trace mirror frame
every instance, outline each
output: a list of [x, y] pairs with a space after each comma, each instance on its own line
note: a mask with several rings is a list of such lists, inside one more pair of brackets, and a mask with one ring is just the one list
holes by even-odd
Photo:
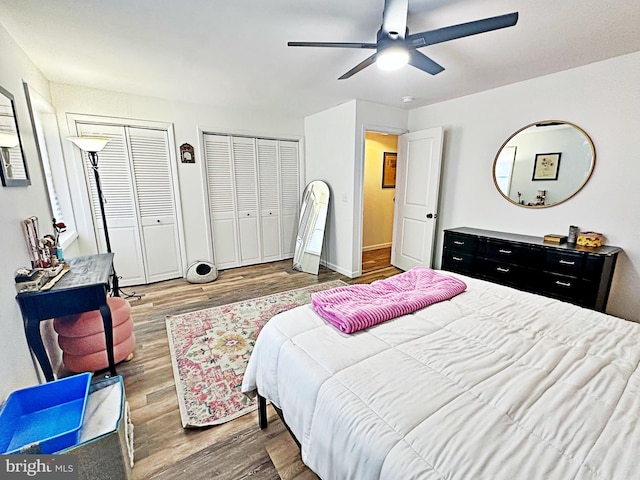
[[0, 86], [0, 94], [4, 95], [10, 102], [13, 115], [13, 119], [15, 128], [15, 132], [18, 137], [18, 143], [25, 173], [25, 178], [9, 178], [6, 173], [5, 169], [4, 162], [0, 160], [0, 178], [2, 185], [6, 187], [23, 186], [27, 186], [31, 185], [31, 182], [24, 152], [22, 140], [19, 129], [15, 105], [15, 97], [8, 91]]
[[[324, 240], [325, 230], [331, 194], [329, 186], [323, 181], [316, 180], [308, 183], [303, 192], [297, 232], [295, 249], [292, 268], [295, 270], [318, 275]], [[310, 248], [313, 243], [317, 251]]]
[[[596, 162], [596, 152], [594, 144], [590, 136], [581, 128], [574, 123], [562, 120], [544, 120], [531, 123], [521, 128], [511, 135], [502, 144], [498, 150], [492, 166], [492, 178], [497, 191], [507, 200], [511, 203], [520, 207], [536, 209], [547, 208], [555, 206], [567, 201], [581, 191], [593, 174]], [[577, 189], [569, 194], [561, 200], [549, 205], [531, 205], [521, 204], [511, 198], [501, 190], [496, 179], [496, 167], [499, 156], [503, 150], [513, 138], [528, 128], [539, 125], [553, 125], [556, 124], [563, 124], [573, 127], [581, 133], [589, 143], [591, 154], [591, 162], [589, 170], [585, 177], [583, 182], [579, 185]]]

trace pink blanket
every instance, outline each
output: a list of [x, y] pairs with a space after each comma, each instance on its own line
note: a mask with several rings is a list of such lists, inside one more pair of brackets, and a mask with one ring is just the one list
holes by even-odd
[[395, 276], [368, 284], [349, 285], [318, 292], [312, 294], [312, 306], [320, 316], [344, 333], [352, 333], [383, 322], [390, 319], [410, 313], [437, 302], [452, 298], [466, 289], [466, 284], [457, 278], [440, 273], [428, 268], [418, 266]]

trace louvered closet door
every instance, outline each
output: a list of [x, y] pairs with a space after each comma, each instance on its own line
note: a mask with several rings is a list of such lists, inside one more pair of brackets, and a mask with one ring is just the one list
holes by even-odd
[[260, 219], [260, 224], [262, 255], [262, 262], [276, 261], [282, 259], [281, 250], [280, 200], [280, 192], [278, 150], [278, 140], [257, 139], [258, 172], [259, 194], [261, 214]]
[[240, 243], [240, 263], [244, 266], [261, 262], [260, 251], [260, 235], [258, 225], [258, 193], [255, 138], [232, 137], [232, 151], [237, 207], [239, 237]]
[[240, 262], [233, 168], [231, 146], [231, 140], [229, 136], [205, 134], [204, 141], [209, 199], [209, 205], [214, 251], [214, 262], [219, 269], [229, 268], [239, 266]]
[[282, 258], [292, 258], [294, 254], [297, 232], [298, 218], [301, 205], [300, 203], [299, 156], [298, 141], [278, 141], [280, 168], [280, 192], [281, 212]]
[[155, 282], [180, 277], [182, 273], [178, 228], [175, 204], [173, 179], [170, 164], [169, 143], [167, 131], [128, 127], [130, 153], [132, 160], [144, 255], [146, 269], [147, 283]]
[[[115, 126], [84, 124], [80, 123], [77, 126], [79, 135], [95, 135], [107, 137], [111, 140], [99, 154], [98, 169], [105, 206], [105, 211], [112, 250], [114, 254], [114, 266], [118, 275], [122, 277], [121, 286], [132, 285], [145, 283], [145, 276], [142, 249], [131, 170], [125, 132], [125, 127]], [[93, 220], [97, 235], [99, 252], [107, 252], [97, 192], [93, 172], [85, 152], [83, 152], [84, 167], [90, 196]]]

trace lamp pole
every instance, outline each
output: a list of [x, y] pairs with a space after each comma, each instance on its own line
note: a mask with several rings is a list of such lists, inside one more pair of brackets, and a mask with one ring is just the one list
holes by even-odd
[[94, 175], [101, 214], [104, 233], [107, 251], [108, 253], [112, 253], [106, 218], [104, 203], [101, 186], [98, 168], [98, 156], [97, 152], [93, 152], [89, 151], [88, 154], [93, 171]]
[[[98, 152], [104, 148], [110, 139], [105, 137], [69, 137], [69, 140], [73, 142], [80, 149], [87, 152], [92, 170], [93, 170], [102, 221], [107, 252], [112, 253], [108, 229], [103, 196], [98, 168]], [[114, 264], [112, 279], [112, 295], [117, 297], [120, 296], [120, 291], [118, 278]]]

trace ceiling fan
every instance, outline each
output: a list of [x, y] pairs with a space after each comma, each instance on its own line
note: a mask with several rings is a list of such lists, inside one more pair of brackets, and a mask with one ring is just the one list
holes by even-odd
[[288, 42], [288, 46], [305, 47], [325, 47], [367, 49], [375, 49], [376, 52], [347, 72], [339, 78], [340, 80], [349, 78], [373, 63], [377, 63], [380, 68], [391, 70], [408, 63], [414, 67], [435, 76], [445, 69], [432, 59], [417, 50], [418, 48], [477, 34], [513, 26], [517, 23], [518, 17], [517, 12], [450, 26], [420, 33], [410, 34], [407, 27], [408, 5], [408, 0], [385, 0], [382, 25], [377, 34], [377, 43], [321, 42]]

